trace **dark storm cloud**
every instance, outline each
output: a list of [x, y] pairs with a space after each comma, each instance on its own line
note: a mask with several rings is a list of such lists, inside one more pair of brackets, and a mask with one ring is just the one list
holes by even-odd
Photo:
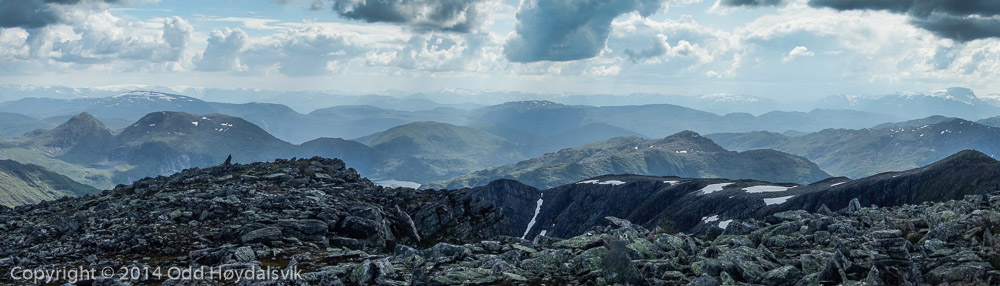
[[962, 42], [979, 39], [1000, 37], [1000, 1], [994, 0], [810, 0], [809, 5], [815, 7], [825, 7], [840, 10], [876, 10], [908, 15], [912, 24], [942, 37]]
[[51, 24], [60, 22], [62, 18], [58, 12], [47, 1], [37, 0], [0, 0], [0, 27], [7, 28], [19, 27], [28, 29], [44, 27]]
[[611, 24], [614, 18], [623, 14], [637, 11], [643, 16], [647, 16], [659, 10], [663, 0], [528, 0], [523, 2], [517, 14], [516, 36], [505, 44], [504, 52], [507, 59], [514, 62], [559, 61], [570, 61], [590, 58], [598, 55], [604, 47], [611, 30]]
[[94, 0], [90, 1], [72, 0], [0, 0], [0, 28], [9, 28], [18, 27], [28, 29], [39, 28], [53, 24], [64, 22], [63, 11], [59, 8], [65, 8], [70, 5], [91, 3], [127, 4], [125, 0]]
[[786, 4], [786, 0], [720, 0], [721, 5], [737, 7], [742, 6], [778, 6]]
[[465, 33], [473, 30], [482, 22], [481, 16], [476, 8], [476, 4], [484, 0], [342, 0], [333, 0], [331, 4], [333, 11], [346, 18], [368, 22], [380, 22], [400, 24], [408, 26], [418, 31], [444, 31]]

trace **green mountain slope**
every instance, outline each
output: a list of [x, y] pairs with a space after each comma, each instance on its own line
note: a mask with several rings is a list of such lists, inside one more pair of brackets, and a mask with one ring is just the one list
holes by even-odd
[[743, 152], [727, 151], [710, 140], [694, 132], [686, 131], [661, 139], [646, 139], [635, 137], [621, 137], [547, 154], [540, 157], [504, 166], [473, 172], [448, 181], [429, 184], [427, 188], [455, 188], [484, 185], [495, 179], [514, 179], [539, 188], [548, 188], [606, 174], [629, 174], [707, 178], [753, 179], [777, 182], [807, 183], [827, 178], [828, 175], [807, 159], [771, 150], [758, 150]]
[[36, 203], [42, 201], [55, 199], [68, 196], [76, 196], [97, 193], [97, 189], [74, 181], [69, 178], [36, 165], [23, 164], [10, 160], [0, 160], [0, 205], [11, 206]]

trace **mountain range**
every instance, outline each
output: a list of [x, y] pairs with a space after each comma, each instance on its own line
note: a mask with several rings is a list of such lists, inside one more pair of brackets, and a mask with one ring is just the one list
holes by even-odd
[[[187, 96], [150, 91], [133, 91], [106, 97], [61, 99], [55, 98], [25, 98], [0, 104], [0, 112], [18, 113], [35, 118], [44, 118], [73, 115], [86, 112], [105, 121], [132, 122], [151, 112], [172, 111], [199, 114], [219, 113], [242, 118], [257, 125], [285, 141], [300, 143], [320, 137], [341, 138], [357, 138], [407, 123], [432, 121], [462, 126], [483, 126], [489, 128], [508, 128], [543, 137], [552, 136], [595, 124], [601, 124], [652, 137], [661, 137], [685, 130], [692, 130], [704, 133], [741, 132], [764, 130], [783, 132], [788, 130], [815, 131], [826, 128], [858, 128], [901, 119], [897, 117], [875, 113], [844, 110], [817, 109], [810, 112], [770, 112], [755, 116], [748, 113], [733, 113], [722, 115], [670, 104], [607, 106], [564, 105], [548, 101], [521, 101], [470, 109], [428, 105], [426, 110], [399, 110], [367, 105], [342, 105], [326, 107], [310, 100], [313, 109], [308, 113], [300, 113], [285, 105], [270, 103], [231, 103], [211, 102]], [[19, 137], [21, 128], [11, 130], [5, 137]], [[6, 123], [0, 123], [0, 130], [11, 129]]]
[[741, 152], [731, 152], [717, 145], [709, 139], [689, 130], [660, 139], [645, 139], [637, 137], [620, 137], [572, 148], [565, 149], [509, 165], [478, 171], [443, 182], [433, 183], [423, 186], [427, 188], [457, 188], [479, 186], [497, 179], [512, 179], [539, 188], [547, 188], [578, 181], [587, 178], [608, 174], [669, 175], [688, 177], [715, 178], [752, 179], [781, 182], [808, 183], [824, 179], [830, 176], [813, 163], [804, 158], [770, 150], [756, 150]]
[[797, 136], [789, 136], [768, 132], [757, 132], [734, 134], [711, 134], [706, 136], [724, 147], [733, 150], [772, 149], [805, 157], [819, 165], [823, 170], [835, 176], [845, 176], [857, 178], [890, 171], [900, 171], [918, 167], [934, 162], [962, 150], [969, 149], [980, 151], [992, 157], [1000, 153], [1000, 128], [985, 125], [961, 119], [936, 116], [907, 122], [884, 124], [875, 128], [859, 129], [829, 129]]
[[966, 118], [973, 120], [1000, 115], [1000, 103], [992, 96], [978, 98], [971, 89], [958, 87], [954, 87], [941, 90], [919, 93], [900, 93], [878, 96], [852, 96], [840, 95], [827, 97], [819, 101], [817, 105], [827, 108], [848, 109], [889, 114], [902, 118], [913, 119], [937, 115]]

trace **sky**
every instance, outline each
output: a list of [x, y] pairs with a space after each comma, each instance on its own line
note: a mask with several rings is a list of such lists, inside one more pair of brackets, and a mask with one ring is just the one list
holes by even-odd
[[955, 86], [970, 87], [980, 94], [1000, 94], [1000, 0], [425, 0], [0, 0], [0, 84], [93, 87], [124, 85], [291, 90], [333, 90], [357, 93], [397, 90], [421, 92], [449, 89], [500, 91], [627, 94], [650, 93], [690, 95], [727, 93], [793, 100], [838, 94], [869, 95], [940, 89]]

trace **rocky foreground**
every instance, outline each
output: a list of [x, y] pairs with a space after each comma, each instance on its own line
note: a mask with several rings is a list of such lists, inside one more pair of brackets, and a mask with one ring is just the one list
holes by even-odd
[[[583, 235], [561, 240], [540, 235], [532, 241], [500, 235], [511, 228], [502, 211], [484, 196], [467, 190], [421, 191], [377, 187], [338, 160], [314, 158], [186, 170], [170, 177], [149, 178], [96, 195], [0, 210], [0, 284], [32, 284], [9, 274], [14, 270], [82, 268], [98, 270], [91, 279], [48, 281], [54, 284], [73, 282], [83, 285], [156, 284], [169, 285], [485, 285], [508, 284], [585, 285], [631, 284], [636, 285], [914, 285], [923, 284], [984, 285], [1000, 283], [1000, 242], [993, 235], [1000, 223], [1000, 196], [970, 196], [963, 200], [888, 208], [861, 208], [856, 201], [840, 212], [786, 211], [758, 220], [733, 220], [722, 230], [696, 235], [666, 233], [658, 229], [648, 230], [624, 220], [613, 218]], [[119, 269], [171, 269], [272, 269], [297, 275], [235, 280], [228, 276], [175, 278], [171, 272], [121, 276]], [[116, 275], [106, 280], [99, 270], [112, 268]]]

